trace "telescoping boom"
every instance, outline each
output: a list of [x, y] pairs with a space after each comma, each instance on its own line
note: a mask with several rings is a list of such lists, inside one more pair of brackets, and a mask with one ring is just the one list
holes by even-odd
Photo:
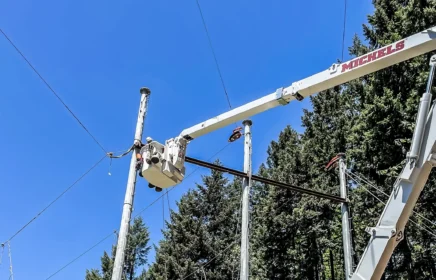
[[[186, 171], [184, 166], [187, 144], [194, 139], [213, 131], [280, 105], [285, 105], [294, 100], [300, 101], [307, 97], [319, 92], [347, 82], [417, 56], [427, 53], [436, 49], [436, 26], [428, 29], [388, 45], [346, 62], [338, 64], [334, 64], [326, 70], [304, 79], [293, 83], [289, 87], [281, 88], [270, 94], [186, 129], [177, 137], [169, 139], [163, 144], [148, 138], [146, 143], [140, 151], [143, 161], [140, 166], [140, 173], [149, 183], [153, 187], [166, 188], [179, 184], [183, 179]], [[416, 126], [407, 162], [395, 184], [393, 190], [379, 221], [376, 226], [366, 229], [371, 236], [368, 244], [355, 271], [352, 275], [347, 275], [346, 279], [359, 280], [380, 279], [395, 247], [404, 237], [404, 228], [407, 222], [432, 168], [436, 162], [436, 110], [434, 106], [430, 109], [431, 97], [431, 88], [436, 62], [436, 55], [431, 60], [431, 67], [427, 89], [421, 100], [417, 117]]]
[[334, 64], [326, 70], [304, 79], [293, 83], [287, 88], [282, 87], [270, 94], [198, 124], [183, 130], [179, 136], [169, 139], [163, 145], [148, 137], [147, 144], [142, 151], [144, 163], [140, 174], [151, 184], [163, 188], [174, 186], [182, 181], [185, 173], [184, 162], [187, 144], [194, 139], [211, 132], [278, 106], [285, 105], [294, 100], [300, 101], [309, 96], [319, 92], [347, 82], [417, 56], [424, 54], [436, 49], [436, 26], [428, 29], [356, 58], [340, 64]]

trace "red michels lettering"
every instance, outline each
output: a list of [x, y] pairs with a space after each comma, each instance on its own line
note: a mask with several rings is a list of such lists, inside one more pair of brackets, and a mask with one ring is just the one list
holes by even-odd
[[393, 45], [391, 45], [380, 49], [368, 54], [355, 59], [349, 62], [345, 63], [342, 64], [342, 69], [341, 71], [342, 73], [349, 70], [376, 60], [385, 56], [401, 50], [404, 49], [404, 45], [405, 41], [403, 40]]

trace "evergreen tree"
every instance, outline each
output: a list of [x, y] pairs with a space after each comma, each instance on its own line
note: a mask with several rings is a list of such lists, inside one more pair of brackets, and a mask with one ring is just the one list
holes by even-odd
[[[363, 86], [350, 93], [358, 96], [359, 116], [352, 130], [348, 140], [352, 148], [348, 150], [353, 160], [352, 169], [361, 173], [383, 188], [386, 193], [390, 193], [393, 184], [404, 163], [406, 152], [409, 148], [420, 96], [424, 92], [428, 71], [428, 63], [431, 53], [396, 65], [368, 76], [357, 82], [363, 82]], [[375, 14], [368, 16], [369, 25], [364, 25], [364, 36], [369, 45], [365, 45], [356, 37], [350, 51], [352, 55], [358, 56], [368, 51], [393, 42], [436, 24], [436, 1], [407, 1], [379, 0], [373, 2], [375, 7]], [[405, 238], [398, 246], [386, 270], [385, 279], [429, 279], [421, 276], [420, 271], [434, 271], [434, 260], [428, 252], [426, 256], [429, 261], [422, 262], [419, 255], [414, 253], [415, 249], [413, 244], [422, 244], [426, 240], [418, 240], [420, 234], [418, 230], [409, 224], [405, 234]], [[365, 227], [375, 225], [384, 206], [363, 190], [358, 188], [352, 195], [353, 199], [356, 247], [356, 251], [360, 255], [369, 238], [364, 232]], [[423, 192], [434, 193], [434, 183], [429, 183]], [[421, 212], [427, 212], [425, 207], [420, 207]], [[419, 267], [414, 263], [419, 262]], [[413, 232], [412, 236], [409, 231]]]
[[[352, 96], [345, 94], [341, 87], [336, 87], [311, 98], [312, 110], [304, 110], [302, 121], [305, 130], [302, 136], [302, 149], [303, 159], [306, 165], [306, 171], [310, 180], [310, 188], [323, 192], [339, 196], [339, 179], [337, 170], [326, 171], [325, 167], [329, 160], [340, 152], [345, 152], [347, 148], [346, 136], [354, 121], [356, 113], [352, 101]], [[308, 255], [312, 258], [310, 265], [317, 268], [319, 276], [310, 274], [308, 279], [316, 279], [320, 276], [324, 279], [345, 278], [343, 274], [343, 259], [340, 215], [340, 206], [323, 199], [309, 196], [305, 196], [299, 203], [298, 208], [302, 210], [298, 212], [301, 216], [301, 221], [308, 229], [306, 233], [312, 235], [312, 243], [314, 247], [310, 249], [313, 253]]]
[[[304, 232], [300, 226], [295, 216], [296, 203], [301, 199], [301, 195], [286, 189], [258, 184], [254, 190], [253, 199], [252, 236], [251, 240], [252, 248], [251, 252], [253, 263], [251, 271], [254, 279], [299, 279], [306, 263], [302, 262], [303, 248], [299, 247], [299, 232]], [[278, 142], [273, 141], [268, 148], [267, 166], [262, 166], [260, 172], [262, 176], [290, 184], [303, 186], [307, 179], [305, 168], [301, 160], [300, 143], [299, 134], [288, 126], [280, 135]]]
[[[187, 279], [230, 279], [235, 276], [238, 270], [238, 236], [236, 232], [238, 209], [240, 202], [240, 196], [241, 184], [239, 179], [230, 184], [222, 173], [212, 170], [210, 176], [203, 176], [203, 184], [198, 184], [195, 190], [191, 190], [183, 196], [178, 204], [179, 212], [171, 211], [170, 220], [167, 224], [167, 228], [164, 232], [164, 238], [156, 249], [156, 260], [150, 270], [150, 279], [181, 279], [188, 277]], [[227, 251], [223, 254], [217, 254], [224, 251]]]
[[[148, 255], [150, 248], [148, 245], [149, 239], [149, 234], [148, 229], [143, 222], [142, 217], [137, 217], [130, 226], [125, 253], [125, 259], [122, 280], [140, 280], [145, 279], [145, 275], [144, 271], [138, 276], [136, 276], [137, 269], [143, 266], [147, 263]], [[96, 269], [87, 270], [85, 280], [110, 280], [112, 275], [113, 265], [116, 251], [116, 247], [114, 244], [112, 247], [111, 258], [105, 250], [101, 259], [101, 272]]]

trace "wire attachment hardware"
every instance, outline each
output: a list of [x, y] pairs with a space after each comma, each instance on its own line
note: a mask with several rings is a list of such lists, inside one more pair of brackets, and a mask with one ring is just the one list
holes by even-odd
[[239, 139], [242, 135], [241, 131], [242, 129], [242, 127], [238, 127], [234, 129], [232, 134], [231, 135], [228, 140], [228, 142], [233, 142]]

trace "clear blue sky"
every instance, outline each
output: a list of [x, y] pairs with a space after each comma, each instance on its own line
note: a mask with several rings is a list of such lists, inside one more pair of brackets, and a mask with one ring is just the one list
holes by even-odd
[[[90, 130], [108, 150], [117, 151], [127, 148], [132, 142], [141, 86], [147, 86], [153, 91], [145, 125], [145, 135], [161, 141], [177, 135], [182, 129], [229, 110], [213, 60], [195, 1], [54, 1], [4, 0], [0, 5], [0, 26], [16, 44]], [[2, 156], [0, 160], [0, 241], [4, 241], [98, 160], [104, 154], [26, 64], [4, 38], [0, 36], [0, 143]], [[343, 1], [291, 1], [287, 0], [261, 1], [212, 1], [200, 0], [233, 107], [238, 106], [272, 92], [276, 89], [327, 68], [341, 56]], [[112, 176], [108, 176], [109, 160], [105, 161], [12, 241], [12, 252], [15, 280], [44, 279], [119, 226], [129, 160], [127, 156], [112, 163]], [[253, 157], [255, 170], [265, 160], [267, 146], [288, 123], [299, 130], [302, 108], [311, 106], [305, 101], [275, 109], [253, 117]], [[86, 268], [98, 268], [103, 250], [109, 250], [116, 237], [103, 243], [53, 278], [68, 280], [84, 279]], [[190, 156], [205, 160], [225, 145], [232, 128], [228, 127], [194, 141], [187, 150]], [[346, 45], [350, 45], [353, 34], [361, 34], [361, 26], [372, 9], [371, 1], [349, 1], [346, 38]], [[162, 205], [160, 201], [143, 214], [151, 233], [151, 241], [157, 244], [161, 237]], [[241, 169], [243, 150], [241, 141], [233, 144], [218, 156], [229, 167]], [[160, 195], [148, 189], [146, 181], [138, 180], [134, 213], [147, 205]], [[171, 205], [175, 208], [175, 201], [209, 171], [201, 169], [170, 193]], [[0, 270], [0, 279], [8, 279], [8, 261], [5, 253]], [[188, 165], [187, 174], [197, 167]]]

